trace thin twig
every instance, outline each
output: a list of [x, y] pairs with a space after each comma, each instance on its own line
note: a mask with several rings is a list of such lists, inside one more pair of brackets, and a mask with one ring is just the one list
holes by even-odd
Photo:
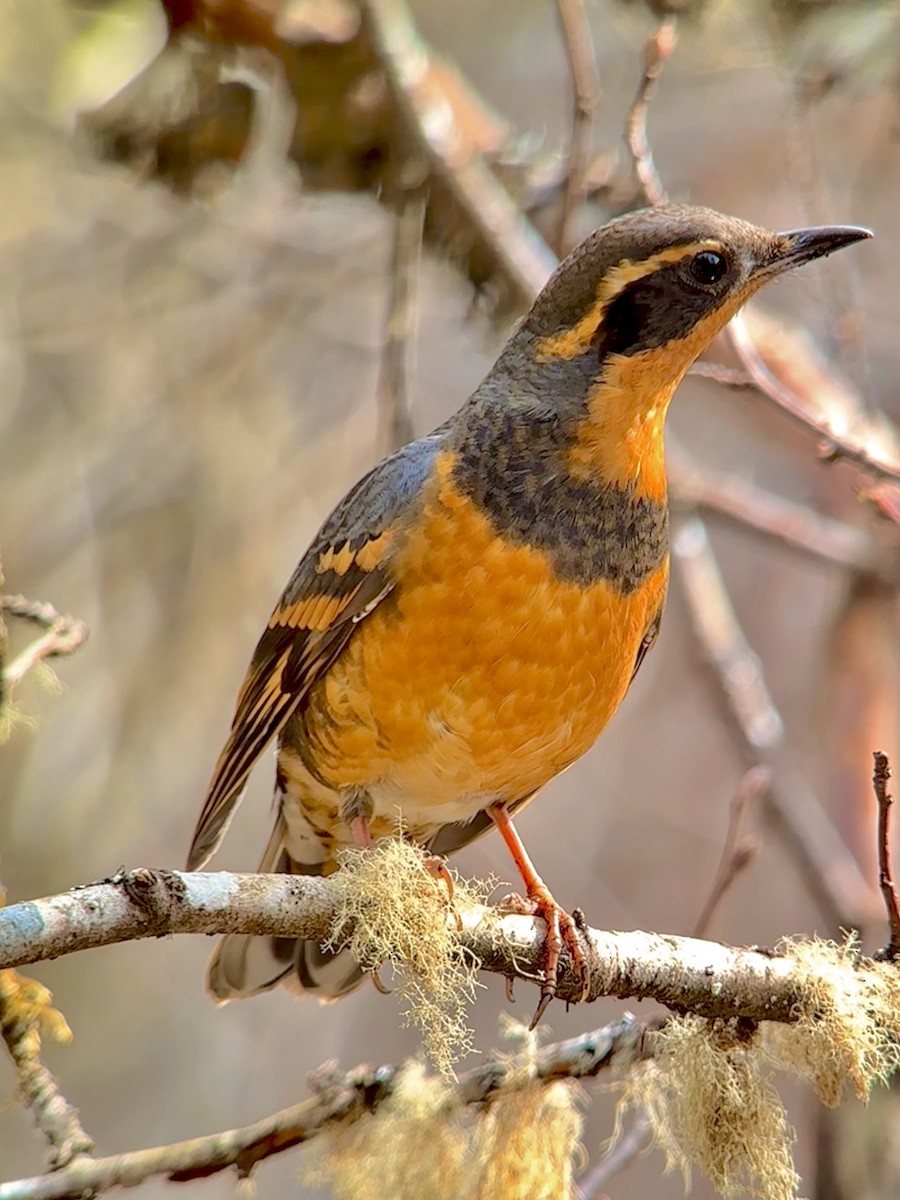
[[675, 508], [693, 508], [712, 517], [720, 517], [808, 556], [896, 587], [900, 581], [900, 567], [893, 546], [878, 543], [863, 530], [823, 516], [807, 506], [774, 494], [738, 476], [699, 467], [670, 433], [668, 438], [667, 459], [671, 501]]
[[892, 773], [888, 756], [879, 750], [874, 753], [873, 786], [878, 807], [878, 838], [879, 882], [889, 923], [890, 936], [888, 945], [880, 956], [890, 961], [896, 961], [900, 955], [900, 910], [892, 874], [890, 852], [890, 811], [893, 799], [887, 791], [887, 785]]
[[757, 384], [750, 374], [744, 369], [731, 367], [718, 362], [700, 359], [691, 365], [688, 371], [688, 375], [705, 378], [737, 390], [758, 390]]
[[[51, 998], [42, 985], [22, 977], [12, 970], [2, 970], [0, 974], [0, 1031], [16, 1069], [19, 1098], [32, 1114], [36, 1125], [46, 1141], [48, 1164], [53, 1169], [65, 1167], [79, 1157], [92, 1151], [93, 1143], [82, 1127], [77, 1112], [63, 1096], [54, 1077], [40, 1060], [40, 1026], [42, 1014], [48, 1010]], [[68, 1030], [59, 1014], [55, 1014], [69, 1037]]]
[[[165, 1176], [169, 1182], [187, 1182], [234, 1168], [239, 1178], [246, 1179], [262, 1160], [308, 1141], [339, 1123], [350, 1123], [366, 1113], [372, 1113], [393, 1094], [402, 1066], [389, 1065], [376, 1068], [360, 1066], [343, 1074], [333, 1067], [318, 1070], [309, 1078], [313, 1097], [245, 1127], [185, 1141], [110, 1157], [82, 1161], [52, 1175], [0, 1184], [0, 1200], [69, 1200], [118, 1186], [133, 1187], [154, 1176]], [[467, 1105], [481, 1105], [522, 1088], [535, 1080], [548, 1084], [562, 1078], [588, 1079], [632, 1056], [644, 1053], [644, 1034], [648, 1024], [629, 1016], [589, 1033], [540, 1048], [529, 1071], [510, 1055], [493, 1057], [460, 1077], [446, 1103], [448, 1111]]]
[[647, 118], [658, 80], [664, 67], [677, 46], [677, 22], [675, 16], [666, 16], [644, 45], [642, 75], [635, 97], [626, 117], [625, 138], [639, 195], [648, 205], [657, 206], [667, 203], [667, 192], [655, 164], [647, 132]]
[[[326, 877], [163, 871], [139, 868], [101, 882], [41, 900], [23, 902], [0, 909], [0, 968], [47, 960], [82, 950], [128, 941], [184, 933], [235, 933], [323, 940], [330, 934], [345, 893], [340, 875]], [[775, 957], [695, 939], [641, 932], [614, 933], [585, 927], [582, 931], [589, 970], [588, 1002], [607, 995], [621, 999], [654, 999], [668, 1007], [709, 1017], [745, 1017], [792, 1022], [801, 1003], [795, 964], [789, 957]], [[486, 971], [535, 983], [542, 978], [546, 932], [543, 920], [479, 905], [457, 910], [453, 922], [460, 948]], [[583, 978], [565, 951], [560, 963], [557, 993], [562, 1001], [577, 1002], [583, 998]]]
[[48, 632], [33, 642], [4, 668], [2, 683], [5, 688], [15, 685], [40, 661], [47, 658], [72, 654], [84, 644], [88, 635], [88, 629], [84, 622], [76, 618], [61, 614], [49, 603], [30, 601], [20, 595], [4, 595], [0, 600], [3, 614], [9, 617], [18, 618], [36, 624]]
[[285, 64], [279, 57], [259, 47], [240, 46], [232, 48], [223, 58], [220, 69], [220, 79], [223, 84], [238, 83], [251, 90], [254, 96], [251, 125], [236, 176], [236, 183], [248, 190], [255, 189], [257, 193], [284, 172], [289, 160], [297, 116], [297, 106], [286, 76]]
[[590, 163], [591, 132], [599, 100], [600, 84], [590, 26], [584, 0], [556, 0], [556, 8], [568, 61], [572, 95], [572, 115], [567, 172], [554, 248], [561, 259], [573, 247], [572, 225], [574, 216], [585, 195]]
[[706, 935], [712, 919], [722, 900], [737, 879], [752, 863], [758, 851], [757, 839], [746, 837], [738, 841], [738, 834], [748, 807], [756, 800], [763, 796], [771, 785], [772, 773], [768, 766], [758, 765], [749, 769], [741, 779], [730, 806], [727, 830], [720, 859], [708, 897], [693, 929], [692, 936], [701, 937]]
[[827, 461], [845, 460], [856, 465], [873, 478], [900, 485], [900, 465], [885, 459], [880, 452], [887, 434], [891, 441], [897, 441], [897, 432], [880, 415], [877, 422], [862, 416], [858, 422], [862, 432], [854, 435], [837, 431], [826, 419], [816, 416], [810, 405], [773, 375], [766, 364], [749, 332], [745, 318], [739, 313], [728, 326], [729, 338], [744, 367], [761, 393], [776, 404], [778, 408], [806, 430], [816, 435], [822, 442], [821, 456]]
[[759, 660], [748, 644], [738, 622], [712, 550], [704, 523], [694, 515], [683, 515], [674, 522], [673, 553], [688, 604], [690, 616], [707, 664], [712, 667], [727, 702], [727, 708], [753, 755], [762, 755], [772, 751], [781, 742], [783, 727], [781, 718], [768, 691]]
[[[782, 719], [770, 696], [759, 660], [749, 645], [733, 609], [701, 518], [695, 516], [678, 518], [672, 548], [692, 625], [705, 660], [714, 674], [730, 725], [749, 764], [769, 765], [773, 752], [782, 744]], [[858, 928], [875, 915], [874, 894], [826, 812], [799, 777], [786, 780], [783, 773], [764, 793], [765, 807], [795, 859], [811, 893], [821, 907], [832, 928]]]
[[591, 1170], [577, 1182], [577, 1187], [581, 1200], [599, 1200], [601, 1192], [612, 1178], [630, 1164], [648, 1144], [651, 1128], [651, 1122], [645, 1111], [641, 1110], [634, 1118], [630, 1126]]
[[416, 304], [416, 287], [419, 270], [426, 203], [423, 194], [406, 192], [400, 196], [400, 208], [395, 219], [391, 261], [388, 309], [379, 380], [382, 420], [389, 452], [413, 440], [414, 435], [407, 375], [410, 349], [415, 330]]

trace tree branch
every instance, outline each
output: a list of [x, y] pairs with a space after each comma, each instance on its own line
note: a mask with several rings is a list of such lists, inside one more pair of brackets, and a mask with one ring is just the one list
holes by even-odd
[[879, 882], [883, 897], [889, 925], [889, 941], [881, 956], [894, 963], [900, 957], [900, 910], [891, 867], [890, 848], [890, 811], [894, 800], [886, 789], [892, 772], [887, 754], [880, 751], [874, 752], [873, 786], [878, 807], [878, 838]]
[[31, 622], [46, 630], [45, 634], [33, 642], [16, 658], [4, 667], [0, 687], [7, 688], [16, 684], [40, 661], [45, 658], [73, 654], [87, 640], [88, 632], [86, 624], [77, 618], [61, 614], [50, 604], [37, 601], [31, 601], [20, 595], [5, 595], [0, 598], [3, 614]]
[[10, 905], [0, 910], [0, 969], [47, 960], [87, 949], [139, 939], [181, 933], [251, 933], [308, 938], [325, 938], [341, 892], [333, 880], [308, 876], [230, 874], [225, 872], [189, 873], [139, 868], [48, 898]]
[[567, 57], [572, 94], [572, 119], [567, 172], [554, 248], [561, 259], [573, 247], [572, 228], [574, 215], [585, 196], [589, 166], [591, 131], [599, 99], [600, 85], [591, 31], [584, 0], [556, 0], [556, 9]]
[[[401, 1067], [392, 1065], [375, 1068], [363, 1065], [343, 1074], [333, 1066], [318, 1069], [309, 1079], [313, 1097], [247, 1126], [181, 1142], [114, 1156], [84, 1160], [54, 1174], [0, 1184], [0, 1200], [75, 1200], [84, 1194], [137, 1185], [154, 1176], [165, 1176], [171, 1182], [185, 1182], [206, 1177], [233, 1167], [241, 1179], [248, 1178], [260, 1161], [312, 1139], [338, 1122], [352, 1122], [367, 1112], [374, 1112], [393, 1092]], [[495, 1056], [460, 1077], [447, 1101], [447, 1108], [489, 1102], [537, 1080], [546, 1084], [562, 1078], [588, 1079], [617, 1062], [640, 1054], [648, 1024], [629, 1015], [592, 1032], [538, 1049], [530, 1071], [511, 1055]]]
[[[727, 717], [748, 765], [768, 763], [784, 737], [781, 717], [770, 696], [762, 668], [737, 619], [700, 517], [682, 517], [676, 522], [672, 550], [689, 609], [690, 619], [705, 659], [715, 677]], [[875, 895], [827, 813], [802, 780], [793, 777], [787, 787], [782, 774], [762, 795], [762, 801], [792, 853], [813, 896], [820, 905], [831, 928], [859, 928], [876, 915]]]
[[80, 1124], [78, 1113], [63, 1096], [54, 1077], [40, 1060], [41, 1025], [56, 1026], [57, 1036], [71, 1036], [63, 1018], [51, 1008], [51, 997], [42, 985], [11, 970], [0, 971], [0, 1032], [15, 1066], [18, 1080], [18, 1093], [22, 1102], [32, 1113], [36, 1125], [46, 1140], [49, 1165], [53, 1168], [65, 1167], [79, 1156], [90, 1153], [94, 1144]]
[[652, 1125], [646, 1111], [640, 1110], [628, 1128], [618, 1140], [614, 1142], [596, 1165], [578, 1180], [578, 1194], [581, 1200], [602, 1200], [609, 1180], [626, 1167], [639, 1153], [650, 1145]]
[[[824, 414], [815, 396], [802, 395], [795, 388], [784, 383], [772, 372], [749, 328], [746, 316], [739, 313], [728, 326], [729, 339], [743, 366], [759, 391], [799, 425], [819, 438], [823, 446], [822, 456], [828, 461], [845, 460], [854, 464], [873, 479], [892, 484], [900, 484], [900, 467], [897, 460], [898, 434], [885, 415], [848, 410], [848, 404], [832, 421]], [[803, 380], [795, 369], [794, 382], [803, 384], [809, 392], [809, 381]], [[853, 430], [837, 428], [837, 419], [844, 426], [852, 423]]]
[[[343, 895], [340, 874], [327, 879], [301, 876], [171, 872], [139, 868], [106, 881], [40, 900], [24, 902], [0, 910], [0, 968], [41, 961], [82, 950], [125, 941], [183, 933], [233, 933], [326, 939]], [[689, 1011], [705, 1017], [738, 1017], [785, 1022], [794, 1021], [800, 997], [792, 959], [688, 938], [637, 932], [615, 933], [585, 928], [590, 973], [589, 1002], [605, 996], [656, 1000], [676, 1011]], [[474, 906], [458, 912], [460, 947], [488, 971], [533, 982], [541, 977], [546, 929], [540, 919], [505, 912], [499, 907]], [[557, 995], [566, 1002], [578, 1002], [583, 982], [564, 953]]]
[[416, 294], [420, 264], [426, 203], [423, 195], [410, 190], [402, 193], [398, 198], [399, 209], [394, 219], [387, 318], [379, 375], [378, 390], [387, 452], [391, 452], [413, 440], [414, 436], [408, 381], [409, 354], [416, 323]]
[[647, 118], [660, 74], [677, 46], [677, 19], [673, 16], [666, 16], [644, 45], [642, 74], [636, 94], [626, 118], [625, 139], [630, 156], [638, 195], [647, 205], [656, 206], [667, 203], [667, 192], [655, 164], [647, 132]]
[[379, 60], [400, 113], [419, 150], [424, 155], [434, 175], [465, 215], [466, 221], [489, 257], [494, 271], [510, 290], [512, 301], [520, 308], [527, 308], [557, 264], [552, 253], [480, 157], [467, 147], [446, 104], [429, 89], [427, 75], [428, 60], [404, 0], [362, 0], [361, 7]]
[[808, 556], [838, 567], [856, 572], [896, 587], [900, 577], [895, 548], [880, 544], [863, 530], [824, 516], [809, 507], [768, 491], [741, 477], [698, 466], [679, 443], [669, 434], [667, 460], [672, 506], [678, 508], [693, 508], [712, 517], [719, 517]]

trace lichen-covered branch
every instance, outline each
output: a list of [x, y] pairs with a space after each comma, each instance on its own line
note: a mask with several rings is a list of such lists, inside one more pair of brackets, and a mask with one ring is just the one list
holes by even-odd
[[[193, 1139], [104, 1158], [85, 1159], [51, 1175], [0, 1183], [0, 1200], [66, 1200], [119, 1187], [133, 1187], [154, 1176], [164, 1176], [171, 1182], [189, 1182], [233, 1167], [239, 1178], [247, 1178], [261, 1160], [306, 1142], [340, 1122], [352, 1122], [365, 1112], [373, 1112], [393, 1094], [401, 1067], [392, 1065], [375, 1068], [363, 1065], [344, 1073], [333, 1067], [318, 1070], [310, 1077], [311, 1098], [247, 1126]], [[646, 1024], [627, 1016], [609, 1025], [569, 1040], [539, 1048], [529, 1071], [509, 1055], [492, 1057], [457, 1079], [447, 1104], [461, 1106], [489, 1102], [535, 1081], [549, 1083], [562, 1078], [586, 1079], [640, 1052]]]
[[120, 942], [180, 933], [251, 933], [325, 938], [340, 894], [336, 884], [323, 878], [218, 873], [189, 873], [139, 868], [48, 898], [14, 904], [0, 910], [0, 968], [23, 965]]
[[18, 657], [4, 666], [2, 685], [8, 688], [19, 682], [37, 663], [46, 658], [72, 654], [84, 643], [88, 635], [87, 625], [77, 618], [61, 614], [50, 604], [29, 600], [19, 595], [3, 595], [0, 599], [3, 614], [36, 624], [46, 632], [29, 645]]
[[11, 970], [2, 970], [0, 974], [0, 1032], [16, 1068], [18, 1096], [30, 1111], [47, 1144], [47, 1160], [51, 1168], [65, 1167], [79, 1156], [90, 1153], [94, 1145], [81, 1126], [77, 1112], [63, 1096], [54, 1077], [40, 1059], [42, 1025], [62, 1041], [71, 1036], [63, 1017], [52, 1008], [50, 994], [42, 985]]
[[[793, 1021], [799, 996], [794, 963], [788, 958], [690, 938], [635, 931], [621, 933], [588, 929], [590, 982], [586, 1002], [605, 997], [655, 1000], [676, 1011], [689, 1011], [705, 1017], [745, 1017], [755, 1020]], [[483, 970], [535, 981], [539, 978], [544, 932], [543, 923], [532, 918], [499, 914], [488, 908], [464, 923], [461, 939], [467, 950], [477, 958]], [[569, 1003], [577, 1003], [581, 995], [582, 983], [564, 958], [560, 974], [557, 996]]]
[[[158, 871], [142, 868], [50, 898], [16, 904], [0, 910], [0, 968], [21, 965], [122, 941], [184, 933], [231, 933], [326, 938], [342, 899], [340, 875], [327, 878]], [[613, 933], [585, 928], [591, 975], [588, 1001], [604, 996], [654, 999], [673, 1009], [710, 1017], [745, 1017], [757, 1020], [792, 1021], [799, 1000], [793, 959], [689, 938], [637, 932]], [[541, 976], [544, 931], [543, 921], [479, 905], [459, 913], [461, 946], [487, 971], [532, 982]], [[561, 1000], [577, 1002], [582, 984], [564, 956], [558, 990]]]

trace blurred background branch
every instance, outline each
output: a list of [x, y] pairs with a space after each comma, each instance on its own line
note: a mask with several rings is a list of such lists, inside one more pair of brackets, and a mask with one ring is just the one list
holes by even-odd
[[[182, 1142], [103, 1159], [84, 1161], [53, 1175], [0, 1183], [0, 1200], [60, 1200], [122, 1186], [131, 1187], [159, 1174], [171, 1183], [197, 1181], [234, 1167], [239, 1180], [248, 1179], [261, 1161], [306, 1142], [340, 1123], [348, 1124], [374, 1112], [393, 1095], [402, 1067], [386, 1065], [374, 1069], [364, 1065], [344, 1073], [333, 1062], [318, 1069], [307, 1081], [315, 1096], [248, 1126]], [[561, 1043], [550, 1044], [539, 1048], [528, 1068], [509, 1055], [494, 1057], [455, 1080], [451, 1096], [445, 1100], [449, 1113], [456, 1106], [483, 1105], [537, 1082], [547, 1084], [563, 1079], [582, 1080], [592, 1079], [615, 1063], [618, 1068], [641, 1052], [648, 1025], [628, 1015], [611, 1024]]]
[[37, 625], [46, 632], [34, 641], [10, 662], [5, 664], [0, 682], [0, 705], [5, 690], [14, 686], [35, 666], [44, 659], [70, 655], [79, 649], [87, 639], [88, 631], [85, 623], [73, 617], [60, 614], [49, 603], [31, 601], [20, 595], [1, 595], [0, 600], [3, 615]]

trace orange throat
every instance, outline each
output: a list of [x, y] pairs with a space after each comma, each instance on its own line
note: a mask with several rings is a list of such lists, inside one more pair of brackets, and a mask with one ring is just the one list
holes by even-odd
[[574, 476], [599, 482], [627, 490], [636, 498], [644, 497], [664, 504], [667, 497], [664, 446], [664, 423], [670, 400], [681, 377], [671, 378], [671, 363], [662, 379], [658, 350], [627, 357], [615, 355], [605, 366], [589, 395], [586, 414], [577, 427], [575, 442], [569, 453], [569, 467]]

